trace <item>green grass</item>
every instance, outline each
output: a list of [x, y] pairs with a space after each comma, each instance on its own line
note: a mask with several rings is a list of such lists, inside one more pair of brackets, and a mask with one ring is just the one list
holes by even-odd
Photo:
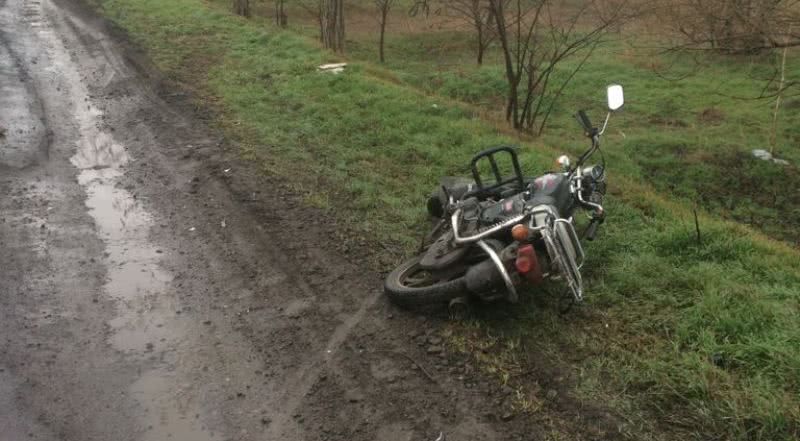
[[[727, 58], [706, 54], [699, 60], [685, 56], [659, 54], [656, 50], [639, 48], [646, 45], [635, 35], [615, 34], [591, 56], [585, 68], [577, 74], [562, 100], [557, 104], [543, 142], [574, 154], [580, 153], [575, 143], [576, 126], [571, 116], [577, 108], [602, 109], [602, 88], [611, 81], [625, 84], [627, 102], [625, 111], [612, 122], [612, 132], [618, 136], [609, 138], [604, 147], [614, 160], [615, 169], [652, 184], [658, 189], [717, 214], [752, 226], [773, 237], [800, 245], [799, 196], [792, 190], [800, 186], [800, 98], [794, 97], [785, 102], [778, 119], [775, 150], [778, 156], [792, 161], [789, 167], [756, 162], [748, 156], [752, 149], [770, 149], [774, 101], [770, 99], [744, 99], [758, 96], [772, 72], [769, 61], [777, 61], [773, 55]], [[497, 48], [489, 48], [483, 67], [475, 64], [472, 38], [468, 33], [451, 31], [433, 31], [413, 34], [389, 35], [386, 67], [397, 79], [427, 93], [444, 96], [470, 104], [500, 117], [506, 90], [501, 55]], [[350, 57], [361, 60], [375, 60], [375, 43], [372, 38], [358, 35], [350, 44]], [[794, 52], [788, 57], [787, 72], [800, 72], [800, 53]], [[579, 60], [566, 61], [555, 77], [562, 79]], [[599, 120], [602, 115], [595, 111], [593, 116]]]
[[[631, 418], [658, 419], [663, 427], [684, 431], [698, 439], [788, 440], [800, 437], [800, 253], [749, 228], [720, 219], [701, 210], [702, 244], [695, 243], [690, 189], [707, 169], [688, 170], [676, 183], [684, 193], [678, 200], [655, 192], [670, 189], [663, 176], [683, 164], [680, 159], [707, 152], [715, 157], [732, 144], [740, 152], [765, 135], [750, 120], [762, 125], [769, 117], [744, 108], [724, 107], [726, 127], [700, 127], [695, 114], [710, 103], [699, 97], [709, 85], [719, 83], [712, 77], [670, 84], [610, 54], [594, 59], [560, 107], [546, 138], [521, 145], [525, 168], [532, 173], [546, 169], [561, 150], [577, 153], [583, 143], [569, 116], [576, 104], [601, 106], [604, 85], [612, 79], [624, 83], [629, 101], [624, 115], [614, 117], [606, 143], [611, 169], [611, 192], [607, 208], [609, 215], [598, 240], [589, 246], [587, 305], [563, 319], [539, 300], [527, 299], [517, 307], [500, 305], [487, 309], [476, 322], [451, 325], [447, 331], [463, 350], [474, 350], [482, 344], [469, 336], [500, 342], [497, 360], [483, 360], [504, 381], [537, 357], [567, 360], [578, 380], [575, 394], [624, 410], [631, 409]], [[242, 143], [242, 154], [270, 174], [284, 176], [309, 195], [309, 203], [326, 206], [355, 224], [361, 232], [374, 234], [407, 251], [413, 249], [424, 222], [424, 198], [442, 175], [462, 174], [472, 153], [489, 145], [519, 141], [495, 122], [479, 118], [481, 104], [492, 100], [495, 66], [442, 71], [440, 85], [430, 89], [422, 61], [400, 62], [404, 47], [414, 47], [414, 42], [393, 42], [387, 68], [353, 58], [347, 72], [338, 76], [317, 73], [316, 65], [340, 59], [320, 49], [313, 40], [289, 31], [275, 30], [267, 22], [230, 17], [221, 4], [194, 0], [97, 0], [104, 12], [147, 50], [156, 66], [215, 106], [221, 127]], [[682, 120], [688, 127], [674, 128], [649, 122], [652, 117]], [[742, 68], [735, 64], [718, 66], [719, 72]], [[472, 86], [471, 74], [487, 80]], [[675, 154], [678, 145], [691, 153]], [[747, 86], [741, 78], [732, 88]]]

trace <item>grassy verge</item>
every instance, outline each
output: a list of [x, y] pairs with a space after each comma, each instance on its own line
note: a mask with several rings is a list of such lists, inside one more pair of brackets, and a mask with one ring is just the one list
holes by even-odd
[[[452, 326], [447, 332], [462, 349], [480, 351], [480, 339], [492, 335], [504, 349], [505, 359], [483, 361], [507, 380], [533, 350], [543, 357], [567, 358], [580, 379], [576, 393], [591, 399], [613, 397], [619, 409], [641, 409], [671, 425], [703, 437], [770, 440], [795, 439], [800, 435], [800, 303], [800, 261], [798, 252], [747, 228], [702, 214], [703, 244], [696, 244], [690, 205], [662, 197], [642, 179], [623, 148], [610, 156], [613, 189], [608, 208], [610, 215], [599, 240], [588, 251], [589, 298], [587, 307], [565, 319], [529, 300], [517, 308], [494, 309], [474, 323]], [[284, 176], [309, 193], [311, 200], [357, 222], [358, 228], [411, 250], [423, 221], [423, 198], [441, 175], [461, 174], [472, 153], [486, 146], [515, 140], [511, 134], [482, 119], [474, 108], [397, 83], [393, 71], [354, 61], [343, 75], [318, 74], [316, 65], [337, 59], [305, 37], [231, 16], [222, 7], [199, 0], [97, 0], [103, 11], [147, 50], [157, 67], [218, 107], [221, 125], [242, 143], [242, 153], [269, 173]], [[644, 100], [629, 107], [629, 117], [613, 121], [616, 129], [606, 138], [606, 145], [655, 144], [659, 139], [671, 141], [674, 132], [622, 134], [630, 120], [658, 113]], [[533, 171], [546, 169], [558, 151], [525, 141], [523, 148], [525, 169]], [[586, 96], [601, 97], [604, 78], [586, 86]]]

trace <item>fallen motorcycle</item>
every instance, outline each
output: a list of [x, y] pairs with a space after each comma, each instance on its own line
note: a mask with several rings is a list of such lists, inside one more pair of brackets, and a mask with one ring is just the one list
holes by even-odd
[[[604, 158], [599, 165], [587, 166], [586, 161], [600, 149], [600, 139], [606, 129], [611, 113], [621, 108], [624, 102], [622, 85], [612, 85], [607, 88], [608, 111], [602, 128], [593, 127], [586, 113], [582, 109], [575, 116], [592, 143], [572, 167], [566, 155], [557, 159], [562, 171], [548, 173], [535, 178], [525, 178], [521, 171], [516, 150], [509, 146], [495, 147], [479, 153], [471, 161], [472, 179], [446, 177], [428, 201], [428, 212], [437, 222], [418, 254], [400, 265], [389, 274], [385, 281], [385, 291], [392, 301], [405, 306], [449, 302], [476, 296], [485, 301], [505, 299], [515, 304], [519, 298], [519, 289], [524, 283], [536, 285], [548, 277], [564, 281], [575, 301], [582, 302], [584, 291], [581, 270], [585, 256], [575, 225], [574, 213], [578, 207], [590, 212], [590, 220], [582, 238], [592, 242], [606, 215], [602, 205], [606, 189], [606, 171]], [[511, 176], [502, 176], [500, 164], [509, 163], [513, 170]], [[490, 171], [492, 178], [488, 181], [483, 178], [481, 170]]]

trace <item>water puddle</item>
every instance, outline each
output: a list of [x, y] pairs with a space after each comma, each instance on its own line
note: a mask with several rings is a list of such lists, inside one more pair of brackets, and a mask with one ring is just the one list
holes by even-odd
[[[47, 14], [52, 6], [48, 0], [42, 3], [7, 0], [9, 4], [32, 17], [41, 17], [40, 24], [47, 29], [35, 31], [36, 37], [29, 37], [42, 54], [38, 61], [40, 81], [46, 83], [51, 76], [57, 75], [60, 87], [51, 100], [63, 99], [71, 117], [57, 131], [53, 142], [75, 144], [75, 153], [69, 160], [79, 171], [77, 180], [86, 192], [85, 204], [94, 222], [98, 237], [104, 242], [106, 274], [105, 293], [116, 302], [116, 316], [107, 323], [111, 331], [107, 342], [115, 349], [125, 354], [127, 361], [145, 371], [132, 385], [130, 392], [143, 410], [142, 423], [148, 428], [144, 435], [145, 440], [168, 440], [216, 441], [217, 436], [206, 430], [200, 420], [200, 413], [189, 405], [189, 397], [180, 392], [189, 386], [181, 385], [170, 360], [182, 359], [181, 349], [191, 334], [186, 329], [187, 321], [176, 315], [176, 299], [171, 290], [172, 276], [160, 267], [164, 252], [148, 239], [153, 218], [130, 192], [123, 187], [124, 167], [132, 161], [124, 145], [119, 144], [104, 127], [102, 111], [94, 104], [81, 72], [65, 41], [53, 31], [54, 23], [60, 23], [57, 14]], [[96, 65], [101, 67], [109, 64], [106, 59], [98, 59]]]
[[[118, 185], [123, 172], [119, 169], [128, 162], [129, 158], [123, 147], [113, 141], [111, 137], [99, 131], [96, 126], [83, 127], [83, 135], [77, 153], [70, 159], [81, 171], [78, 177], [79, 183], [85, 187], [87, 195], [86, 204], [102, 239], [106, 243], [107, 273], [106, 292], [118, 302], [118, 317], [108, 322], [114, 331], [110, 339], [111, 344], [117, 349], [133, 355], [145, 355], [156, 349], [166, 349], [171, 340], [181, 335], [172, 325], [174, 317], [172, 306], [165, 303], [160, 294], [166, 289], [171, 281], [171, 276], [160, 268], [160, 251], [148, 241], [149, 228], [152, 224], [152, 217], [142, 207], [131, 193]], [[88, 107], [86, 111], [96, 117], [101, 116], [96, 109]]]
[[199, 415], [183, 400], [181, 391], [169, 392], [171, 384], [175, 383], [168, 373], [157, 370], [143, 373], [137, 382], [131, 387], [131, 392], [140, 402], [145, 403], [145, 414], [144, 423], [147, 428], [142, 441], [215, 441], [221, 439], [219, 435], [206, 427], [199, 421]]
[[[159, 267], [163, 252], [150, 242], [147, 236], [154, 220], [130, 192], [121, 187], [122, 169], [130, 160], [124, 148], [115, 142], [111, 136], [99, 130], [99, 120], [90, 125], [81, 125], [81, 137], [76, 154], [71, 159], [72, 163], [81, 170], [77, 180], [85, 189], [87, 195], [86, 204], [95, 223], [100, 238], [104, 241], [107, 267], [106, 293], [117, 302], [117, 316], [108, 323], [113, 331], [108, 340], [114, 348], [132, 357], [157, 359], [177, 348], [187, 334], [175, 312], [177, 306], [168, 291], [172, 276]], [[145, 410], [142, 423], [147, 428], [143, 440], [216, 441], [217, 437], [203, 427], [195, 410], [188, 407], [174, 390], [175, 386], [171, 376], [159, 370], [153, 370], [142, 374], [131, 387], [131, 393]], [[87, 111], [83, 115], [100, 119], [101, 113], [91, 106], [80, 106]]]
[[168, 302], [169, 297], [160, 295], [169, 285], [172, 277], [160, 268], [161, 251], [147, 241], [152, 219], [130, 193], [116, 185], [122, 172], [115, 168], [101, 168], [103, 163], [115, 164], [109, 159], [115, 157], [111, 152], [97, 151], [97, 156], [82, 149], [73, 159], [74, 164], [81, 163], [86, 168], [79, 175], [79, 182], [86, 188], [87, 196], [86, 203], [98, 229], [100, 236], [106, 244], [107, 274], [106, 292], [118, 302], [118, 316], [108, 323], [114, 331], [109, 340], [116, 349], [134, 355], [144, 355], [157, 350], [166, 350], [181, 337], [174, 313], [176, 306]]

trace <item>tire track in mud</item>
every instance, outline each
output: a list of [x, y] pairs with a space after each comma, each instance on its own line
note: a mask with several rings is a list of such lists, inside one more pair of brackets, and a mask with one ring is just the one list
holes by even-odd
[[[0, 165], [19, 169], [31, 166], [47, 160], [52, 134], [48, 129], [41, 101], [36, 89], [29, 82], [30, 77], [25, 64], [18, 54], [25, 49], [20, 48], [8, 32], [8, 27], [2, 27], [0, 31], [0, 75], [8, 79], [4, 83], [3, 92], [0, 96], [0, 109], [14, 109], [14, 115], [7, 113], [0, 123]], [[31, 13], [32, 19], [26, 15], [24, 21], [34, 26], [37, 22], [35, 13]], [[1, 20], [7, 22], [11, 19], [5, 12]]]

